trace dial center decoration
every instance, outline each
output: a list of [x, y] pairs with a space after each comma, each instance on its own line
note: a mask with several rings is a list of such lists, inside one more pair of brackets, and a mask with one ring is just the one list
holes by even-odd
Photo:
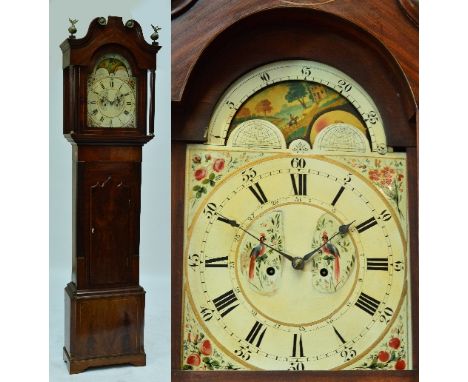
[[[307, 261], [302, 269], [294, 269], [289, 261], [268, 247], [259, 257], [252, 256], [252, 251], [259, 242], [245, 232], [233, 254], [236, 265], [236, 279], [246, 300], [257, 311], [274, 322], [284, 325], [298, 326], [309, 325], [314, 322], [323, 320], [340, 307], [347, 300], [356, 280], [346, 281], [356, 275], [354, 264], [356, 250], [349, 237], [338, 237], [334, 245], [330, 242], [328, 246], [336, 249], [334, 254], [327, 250], [326, 246], [316, 253], [314, 257]], [[281, 198], [278, 205], [272, 209], [264, 211], [260, 209], [256, 211], [253, 223], [248, 227], [248, 231], [263, 234], [265, 241], [294, 257], [301, 257], [323, 244], [325, 235], [333, 235], [341, 223], [337, 218], [311, 203], [304, 202], [298, 203], [293, 200], [297, 197]], [[338, 293], [331, 299], [324, 293]], [[326, 274], [320, 274], [319, 270], [327, 270]], [[323, 236], [317, 241], [317, 233]], [[276, 304], [270, 304], [273, 298]], [[337, 250], [339, 246], [341, 253]]]

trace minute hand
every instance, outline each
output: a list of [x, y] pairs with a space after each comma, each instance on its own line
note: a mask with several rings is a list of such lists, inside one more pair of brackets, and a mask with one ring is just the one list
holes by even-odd
[[318, 247], [304, 256], [303, 259], [304, 262], [308, 261], [311, 257], [319, 251], [329, 242], [336, 236], [339, 234], [343, 235], [347, 233], [348, 233], [350, 225], [354, 223], [354, 221], [346, 225], [341, 225], [339, 228], [338, 232], [337, 232], [331, 236], [328, 240]]
[[[258, 240], [258, 237], [254, 235], [240, 226], [240, 224], [236, 221], [232, 219], [230, 219], [218, 213], [219, 219], [221, 221], [234, 227], [238, 228], [253, 238], [257, 240]], [[294, 258], [291, 256], [274, 247], [273, 247], [265, 242], [262, 243], [267, 247], [283, 256], [292, 262]]]

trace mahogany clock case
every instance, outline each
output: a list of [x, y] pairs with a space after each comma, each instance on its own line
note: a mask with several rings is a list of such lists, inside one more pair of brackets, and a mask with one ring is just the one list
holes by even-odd
[[[418, 31], [416, 25], [402, 10], [398, 1], [388, 2], [369, 1], [366, 8], [355, 6], [352, 1], [324, 2], [315, 6], [307, 5], [303, 2], [288, 6], [283, 1], [272, 1], [267, 4], [248, 0], [211, 5], [209, 1], [200, 0], [189, 2], [173, 2], [172, 41], [172, 282], [172, 381], [249, 381], [272, 380], [309, 381], [314, 377], [329, 381], [413, 381], [418, 379], [418, 226], [417, 104], [415, 98], [418, 86], [417, 61]], [[283, 371], [227, 372], [215, 371], [191, 373], [181, 370], [181, 343], [183, 244], [184, 200], [185, 156], [187, 144], [205, 142], [205, 131], [216, 104], [229, 85], [244, 74], [262, 65], [288, 59], [301, 59], [321, 62], [345, 72], [365, 88], [380, 110], [385, 127], [388, 146], [407, 154], [411, 264], [412, 348], [413, 370], [368, 372], [356, 371], [329, 372], [325, 371], [309, 371], [297, 372]], [[384, 27], [376, 28], [377, 23], [386, 27], [392, 26], [392, 33], [383, 33]], [[196, 30], [188, 26], [198, 24]]]
[[[156, 107], [153, 111], [157, 115], [153, 120], [147, 116], [150, 97], [146, 97], [150, 77], [143, 68], [148, 64], [136, 55], [130, 55], [124, 51], [125, 41], [121, 40], [111, 46], [107, 45], [97, 50], [98, 54], [112, 50], [125, 55], [136, 74], [140, 73], [141, 88], [137, 127], [132, 129], [89, 129], [86, 125], [85, 107], [77, 108], [77, 114], [69, 112], [79, 100], [86, 99], [86, 92], [63, 107], [63, 97], [69, 94], [62, 84], [69, 74], [62, 75], [62, 55], [58, 47], [68, 35], [69, 17], [78, 19], [76, 37], [71, 43], [78, 43], [86, 36], [91, 21], [102, 15], [109, 26], [113, 21], [109, 14], [123, 15], [121, 24], [134, 19], [141, 25], [141, 38], [151, 47], [152, 24], [161, 26], [167, 33], [159, 32], [159, 45], [170, 46], [169, 6], [143, 0], [135, 9], [109, 1], [98, 3], [86, 1], [76, 5], [51, 2], [50, 47], [56, 46], [56, 59], [51, 60], [51, 135], [50, 153], [51, 175], [50, 197], [53, 208], [50, 223], [50, 262], [51, 276], [50, 337], [50, 373], [54, 380], [64, 380], [68, 372], [63, 362], [62, 348], [64, 344], [69, 351], [71, 345], [77, 357], [87, 359], [83, 365], [75, 364], [75, 371], [81, 371], [83, 366], [89, 367], [117, 363], [141, 364], [146, 352], [148, 368], [127, 368], [133, 380], [146, 380], [153, 374], [167, 375], [167, 367], [155, 362], [155, 358], [162, 359], [168, 354], [143, 337], [143, 329], [150, 338], [158, 337], [169, 344], [169, 316], [167, 310], [169, 296], [159, 292], [168, 289], [169, 258], [157, 256], [156, 247], [162, 252], [169, 252], [169, 245], [166, 240], [169, 228], [157, 230], [156, 226], [164, 227], [169, 218], [168, 202], [169, 193], [153, 174], [169, 178], [168, 150], [169, 132], [169, 115], [163, 111], [168, 109], [169, 76], [157, 76], [155, 89]], [[84, 182], [107, 178], [109, 174], [124, 177], [136, 208], [131, 210], [130, 233], [133, 253], [140, 254], [140, 259], [132, 257], [130, 273], [126, 264], [107, 264], [94, 261], [93, 272], [87, 273], [88, 267], [82, 268], [83, 257], [79, 256], [72, 261], [72, 225], [72, 188], [76, 186], [71, 180], [73, 157], [82, 163], [74, 177]], [[75, 304], [84, 316], [94, 317], [94, 324], [83, 322], [77, 332], [73, 328], [73, 318], [64, 325], [64, 308], [70, 309]], [[158, 69], [170, 73], [170, 49], [162, 49], [158, 56]], [[114, 342], [104, 333], [107, 329], [120, 327], [122, 314], [126, 315], [127, 325]], [[86, 331], [93, 329], [99, 331], [100, 326], [103, 331], [95, 336], [94, 354], [89, 353]], [[66, 298], [64, 307], [63, 287], [71, 280], [76, 282], [67, 286], [67, 295], [76, 296], [76, 284], [83, 292], [78, 293], [83, 299]], [[126, 340], [129, 346], [122, 351], [130, 355], [104, 361], [102, 354], [121, 353]], [[141, 150], [141, 146], [148, 138], [153, 122], [158, 138]], [[104, 193], [100, 194], [104, 199], [93, 213], [109, 215]], [[106, 374], [113, 380], [122, 374], [122, 369], [106, 369]], [[71, 147], [62, 136], [62, 131], [78, 144]], [[93, 36], [85, 44], [100, 44], [100, 36]], [[146, 288], [146, 298], [154, 301], [144, 309], [145, 292], [140, 284]], [[65, 57], [64, 61], [83, 58], [84, 48], [75, 58]], [[90, 61], [82, 64], [92, 66], [96, 55]], [[86, 81], [87, 73], [80, 77], [81, 82]], [[127, 237], [129, 232], [121, 232], [120, 237]], [[92, 368], [82, 376], [95, 373]], [[119, 227], [126, 231], [126, 223]], [[86, 84], [79, 89], [86, 91]], [[65, 118], [62, 124], [62, 109]], [[138, 49], [137, 43], [131, 49]], [[93, 141], [99, 145], [88, 144]]]

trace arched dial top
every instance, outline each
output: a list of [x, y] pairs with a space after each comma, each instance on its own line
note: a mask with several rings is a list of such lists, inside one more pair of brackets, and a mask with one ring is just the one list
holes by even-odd
[[[336, 68], [317, 62], [306, 60], [285, 60], [271, 63], [260, 67], [246, 74], [233, 83], [220, 99], [214, 111], [207, 130], [207, 143], [215, 145], [230, 145], [234, 141], [236, 146], [242, 146], [237, 129], [249, 133], [244, 140], [249, 141], [261, 133], [253, 134], [252, 129], [247, 130], [243, 124], [247, 122], [254, 123], [261, 129], [260, 120], [272, 122], [284, 136], [288, 145], [299, 139], [307, 141], [315, 152], [327, 151], [331, 148], [335, 151], [377, 152], [382, 155], [388, 152], [384, 127], [378, 108], [369, 95], [356, 81]], [[230, 138], [231, 133], [236, 134], [236, 140]]]
[[131, 67], [126, 58], [119, 54], [111, 53], [103, 55], [97, 62], [92, 72], [88, 77], [87, 88], [87, 116], [88, 126], [92, 127], [107, 128], [136, 128], [136, 105], [137, 101], [136, 78], [132, 73]]

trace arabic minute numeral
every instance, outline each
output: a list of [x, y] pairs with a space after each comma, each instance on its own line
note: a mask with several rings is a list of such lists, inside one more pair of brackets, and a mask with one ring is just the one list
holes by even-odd
[[248, 361], [249, 360], [251, 356], [251, 352], [248, 347], [242, 346], [242, 344], [239, 348], [234, 351], [235, 354], [242, 359], [246, 361]]
[[189, 258], [189, 265], [193, 271], [194, 269], [200, 265], [200, 257], [198, 254], [194, 253], [194, 254], [189, 255], [188, 260]]
[[217, 207], [215, 203], [210, 202], [210, 203], [206, 204], [208, 205], [204, 208], [203, 212], [208, 219], [209, 220], [211, 220], [213, 217], [215, 213]]
[[369, 122], [370, 124], [374, 125], [378, 122], [379, 118], [378, 119], [377, 115], [375, 111], [371, 111], [367, 113], [365, 113], [363, 114], [363, 118], [365, 122]]
[[226, 101], [226, 105], [227, 105], [229, 109], [234, 110], [235, 110], [235, 106], [234, 102], [230, 101]]
[[297, 371], [301, 371], [305, 370], [305, 368], [304, 363], [300, 362], [291, 362], [288, 370]]
[[311, 68], [309, 67], [303, 67], [301, 71], [305, 78], [306, 80], [312, 73]]
[[211, 320], [212, 319], [214, 310], [204, 307], [202, 307], [200, 312], [205, 322], [207, 322]]
[[270, 76], [268, 72], [263, 72], [260, 76], [261, 80], [265, 82], [268, 82], [270, 80]]
[[403, 262], [401, 261], [397, 261], [393, 264], [394, 269], [398, 272], [403, 270], [404, 268]]
[[340, 354], [342, 358], [346, 361], [349, 361], [353, 359], [357, 354], [356, 350], [355, 350], [351, 347], [345, 347], [341, 352]]
[[257, 174], [256, 172], [252, 167], [241, 172], [242, 176], [242, 180], [245, 182], [251, 181]]
[[392, 216], [387, 210], [384, 210], [380, 213], [379, 218], [385, 221], [389, 221], [390, 220]]
[[338, 82], [338, 85], [343, 91], [348, 92], [352, 89], [352, 85], [350, 84], [346, 81], [342, 79], [341, 78]]
[[390, 321], [392, 317], [394, 312], [392, 308], [388, 307], [386, 307], [382, 312], [382, 313], [380, 316], [380, 322], [385, 322], [383, 323], [388, 324]]
[[291, 161], [291, 167], [297, 169], [303, 169], [306, 165], [306, 160], [303, 158], [293, 158]]

